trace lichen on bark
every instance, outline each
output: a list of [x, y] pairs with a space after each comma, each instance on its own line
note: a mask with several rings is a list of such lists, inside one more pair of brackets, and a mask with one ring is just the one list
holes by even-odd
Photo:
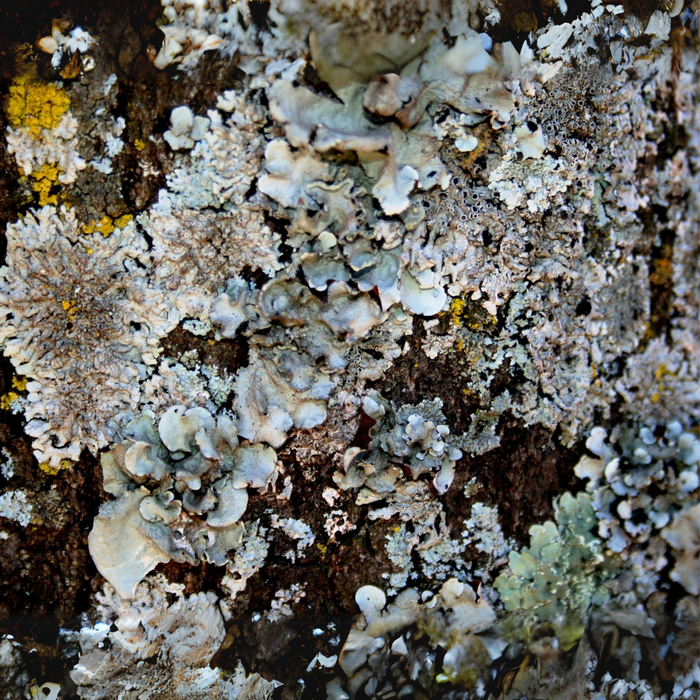
[[0, 555], [3, 559], [2, 656], [0, 687], [9, 698], [62, 692], [62, 697], [379, 697], [509, 698], [697, 697], [700, 672], [691, 631], [697, 623], [700, 343], [700, 90], [697, 0], [610, 5], [599, 2], [324, 0], [162, 1], [142, 5], [46, 6], [8, 16], [0, 56], [5, 79], [0, 154], [5, 188], [0, 211], [6, 245], [0, 279], [1, 401]]

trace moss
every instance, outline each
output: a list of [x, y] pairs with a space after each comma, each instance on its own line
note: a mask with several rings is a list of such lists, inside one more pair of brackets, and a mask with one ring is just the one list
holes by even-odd
[[54, 83], [47, 83], [39, 78], [35, 66], [31, 67], [16, 77], [9, 89], [9, 94], [6, 107], [6, 113], [10, 126], [17, 128], [26, 127], [31, 137], [35, 139], [39, 138], [44, 130], [49, 130], [55, 128], [64, 114], [68, 111], [70, 104], [70, 99], [66, 91], [59, 87]]

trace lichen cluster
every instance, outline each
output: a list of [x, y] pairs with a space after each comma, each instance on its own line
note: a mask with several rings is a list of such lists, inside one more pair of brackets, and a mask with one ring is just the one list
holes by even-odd
[[224, 414], [214, 418], [204, 408], [175, 406], [164, 413], [159, 422], [157, 432], [148, 414], [130, 422], [125, 430], [129, 439], [103, 455], [102, 464], [106, 491], [118, 499], [102, 506], [90, 536], [90, 551], [98, 569], [123, 597], [133, 597], [136, 585], [159, 563], [173, 560], [195, 564], [200, 560], [220, 565], [227, 561], [227, 552], [241, 544], [244, 528], [239, 524], [248, 504], [248, 487], [266, 491], [275, 473], [276, 457], [274, 450], [261, 444], [239, 445], [235, 423]]
[[[59, 23], [36, 44], [65, 83], [20, 71], [5, 100], [7, 149], [21, 170], [26, 212], [7, 225], [7, 255], [0, 273], [0, 345], [17, 373], [0, 409], [23, 414], [38, 464], [52, 475], [80, 458], [84, 448], [101, 457], [104, 492], [115, 498], [101, 505], [88, 540], [91, 555], [106, 583], [91, 623], [74, 638], [83, 655], [71, 675], [82, 697], [117, 697], [132, 689], [143, 697], [270, 697], [276, 685], [238, 665], [231, 679], [207, 666], [218, 649], [230, 649], [259, 577], [281, 566], [351, 568], [346, 580], [362, 614], [350, 628], [315, 646], [307, 668], [330, 698], [444, 697], [566, 697], [552, 679], [571, 673], [571, 697], [692, 697], [700, 684], [698, 665], [683, 652], [698, 608], [699, 356], [700, 96], [697, 1], [669, 3], [642, 22], [621, 5], [542, 3], [553, 19], [517, 47], [501, 33], [506, 2], [292, 2], [163, 0], [162, 45], [150, 47], [153, 71], [169, 71], [174, 94], [162, 119], [137, 124], [116, 74], [103, 74], [100, 43], [85, 30]], [[551, 516], [532, 513], [527, 547], [498, 520], [510, 505], [485, 489], [478, 462], [503, 445], [515, 423], [524, 431], [545, 431], [570, 456], [577, 482], [555, 500]], [[285, 580], [253, 623], [284, 626], [317, 592], [301, 580]], [[216, 592], [184, 593], [153, 568], [160, 565], [221, 566]], [[0, 516], [23, 528], [44, 517], [6, 468]], [[235, 67], [214, 94], [200, 70]], [[412, 374], [418, 366], [439, 366], [426, 393]], [[653, 658], [660, 673], [639, 674], [642, 658]], [[341, 561], [359, 551], [372, 566]], [[124, 173], [150, 185], [123, 185]]]

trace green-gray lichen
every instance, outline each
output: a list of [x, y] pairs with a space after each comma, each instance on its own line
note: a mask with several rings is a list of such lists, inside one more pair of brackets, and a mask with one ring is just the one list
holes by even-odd
[[[576, 498], [567, 492], [559, 500], [555, 507], [556, 522], [548, 521], [530, 528], [530, 546], [520, 551], [511, 551], [509, 555], [509, 572], [501, 574], [494, 582], [506, 610], [535, 616], [540, 622], [545, 621], [553, 625], [564, 649], [570, 648], [583, 634], [591, 606], [601, 606], [611, 598], [611, 581], [619, 571], [621, 563], [604, 551], [604, 543], [592, 531], [596, 525], [595, 513], [589, 496], [580, 493]], [[523, 619], [525, 625], [532, 623]]]

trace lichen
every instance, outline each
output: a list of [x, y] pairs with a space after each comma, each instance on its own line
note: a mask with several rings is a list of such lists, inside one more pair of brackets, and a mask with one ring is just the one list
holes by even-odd
[[27, 499], [27, 495], [24, 491], [18, 490], [7, 490], [0, 494], [0, 517], [6, 518], [17, 522], [20, 526], [25, 527], [30, 524], [32, 518], [33, 504]]
[[[54, 485], [86, 468], [83, 447], [101, 455], [105, 491], [115, 498], [102, 504], [88, 541], [96, 566], [113, 586], [100, 595], [102, 621], [82, 635], [84, 655], [73, 673], [82, 697], [153, 692], [172, 697], [272, 695], [274, 684], [236, 670], [235, 680], [205, 666], [224, 637], [220, 611], [231, 628], [221, 659], [256, 640], [245, 661], [269, 670], [264, 630], [284, 628], [301, 608], [348, 613], [354, 592], [360, 612], [340, 653], [294, 627], [306, 656], [295, 695], [327, 691], [329, 697], [548, 697], [646, 695], [695, 692], [698, 667], [681, 662], [683, 630], [692, 625], [698, 574], [698, 246], [700, 146], [696, 3], [662, 3], [639, 19], [624, 5], [502, 2], [360, 2], [163, 0], [162, 39], [142, 48], [160, 75], [149, 90], [120, 63], [145, 38], [128, 21], [118, 49], [61, 19], [35, 43], [64, 85], [22, 72], [9, 88], [7, 146], [25, 177], [18, 183], [29, 210], [7, 226], [8, 254], [0, 275], [0, 344], [27, 385], [5, 388], [0, 409], [24, 413], [43, 480]], [[526, 510], [483, 484], [534, 484], [528, 459], [542, 452], [563, 483], [573, 467], [572, 491], [518, 519], [502, 515]], [[4, 466], [8, 539], [19, 524], [20, 476]], [[151, 570], [160, 564], [188, 583], [217, 579], [218, 591], [188, 597]], [[261, 604], [257, 631], [240, 622], [252, 599]], [[662, 671], [640, 678], [640, 660], [654, 657]], [[518, 545], [523, 521], [532, 525], [529, 546]], [[293, 676], [293, 663], [269, 652]], [[520, 51], [504, 37], [518, 32]]]
[[[7, 229], [8, 253], [0, 285], [0, 306], [4, 321], [1, 337], [5, 353], [20, 373], [32, 381], [27, 382], [26, 431], [35, 438], [34, 447], [39, 460], [57, 466], [62, 458], [77, 460], [84, 444], [96, 451], [119, 433], [119, 423], [138, 405], [138, 383], [158, 354], [156, 339], [165, 335], [174, 325], [161, 292], [149, 283], [145, 241], [130, 224], [108, 238], [92, 242], [89, 249], [81, 242], [74, 211], [47, 206], [30, 213]], [[96, 380], [103, 390], [94, 392]], [[71, 386], [70, 400], [65, 392]]]
[[70, 98], [67, 92], [56, 84], [45, 82], [38, 77], [36, 69], [32, 68], [18, 75], [13, 81], [9, 88], [6, 109], [6, 113], [10, 126], [16, 129], [26, 129], [32, 138], [36, 139], [58, 126], [59, 122], [70, 106]]
[[131, 421], [124, 429], [128, 439], [102, 456], [105, 490], [118, 498], [102, 506], [89, 537], [90, 552], [99, 570], [123, 598], [133, 597], [136, 586], [157, 564], [173, 560], [193, 564], [201, 560], [221, 566], [228, 561], [227, 552], [241, 544], [245, 527], [240, 523], [248, 505], [248, 488], [266, 491], [275, 472], [276, 455], [273, 449], [260, 444], [239, 445], [236, 423], [226, 413], [213, 417], [205, 409], [174, 406], [161, 416], [156, 430], [152, 414], [147, 413]]
[[541, 621], [547, 621], [553, 624], [563, 649], [570, 649], [583, 635], [591, 606], [601, 606], [610, 599], [609, 581], [614, 577], [619, 564], [612, 555], [605, 555], [602, 541], [590, 533], [597, 522], [590, 498], [582, 493], [576, 498], [567, 493], [558, 502], [556, 512], [556, 523], [551, 521], [532, 527], [530, 547], [518, 552], [513, 550], [509, 556], [510, 573], [501, 573], [494, 583], [507, 610], [533, 614]]
[[98, 620], [93, 626], [81, 628], [79, 640], [82, 653], [80, 661], [71, 672], [71, 678], [78, 687], [82, 698], [101, 698], [107, 686], [115, 692], [130, 692], [136, 688], [148, 693], [159, 692], [170, 697], [202, 699], [214, 697], [269, 698], [277, 683], [269, 683], [256, 674], [247, 675], [240, 664], [231, 678], [224, 677], [220, 670], [210, 668], [209, 662], [223, 641], [225, 633], [223, 620], [218, 608], [216, 595], [211, 592], [184, 596], [182, 585], [171, 584], [161, 576], [155, 576], [139, 585], [136, 598], [130, 602], [121, 600], [108, 584], [98, 595]]

